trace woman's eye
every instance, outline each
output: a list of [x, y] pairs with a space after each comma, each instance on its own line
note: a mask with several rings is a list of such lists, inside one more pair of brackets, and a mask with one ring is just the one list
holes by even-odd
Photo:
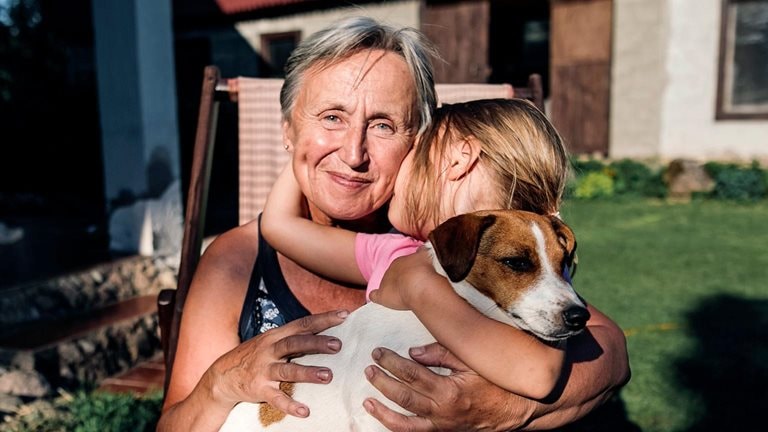
[[372, 127], [373, 130], [380, 133], [390, 133], [394, 132], [394, 129], [390, 124], [386, 123], [375, 123]]
[[333, 123], [340, 121], [339, 117], [335, 115], [328, 115], [324, 118], [326, 121], [333, 122], [335, 122]]

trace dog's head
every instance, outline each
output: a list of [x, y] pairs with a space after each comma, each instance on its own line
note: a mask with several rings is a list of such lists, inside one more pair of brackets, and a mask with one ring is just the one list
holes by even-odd
[[[436, 228], [428, 237], [437, 262], [435, 267], [452, 281], [458, 293], [485, 314], [517, 326], [545, 340], [562, 340], [583, 330], [590, 315], [585, 304], [572, 288], [568, 273], [575, 255], [576, 242], [572, 230], [558, 218], [522, 211], [503, 210], [471, 213], [451, 218]], [[497, 314], [499, 308], [504, 315]]]

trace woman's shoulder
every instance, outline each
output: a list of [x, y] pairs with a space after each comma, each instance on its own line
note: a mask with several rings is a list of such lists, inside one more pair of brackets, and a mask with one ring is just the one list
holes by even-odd
[[196, 273], [196, 277], [206, 278], [213, 277], [217, 279], [226, 278], [229, 282], [227, 286], [235, 288], [244, 292], [251, 274], [258, 252], [259, 238], [258, 225], [255, 221], [244, 225], [233, 228], [217, 236], [206, 249], [202, 256]]

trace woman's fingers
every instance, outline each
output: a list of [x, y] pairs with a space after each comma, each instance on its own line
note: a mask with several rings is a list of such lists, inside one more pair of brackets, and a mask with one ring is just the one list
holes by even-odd
[[294, 363], [273, 363], [268, 367], [267, 377], [270, 381], [285, 382], [301, 382], [321, 384], [327, 384], [332, 380], [333, 375], [331, 370], [324, 367], [306, 366]]
[[309, 408], [305, 405], [294, 400], [280, 388], [271, 388], [266, 393], [265, 402], [269, 403], [271, 406], [287, 414], [298, 417], [307, 417], [309, 414]]
[[272, 340], [278, 339], [272, 345], [273, 354], [278, 358], [290, 358], [299, 355], [319, 353], [333, 354], [341, 350], [341, 341], [334, 337], [315, 334], [331, 327], [341, 324], [348, 315], [348, 311], [334, 311], [315, 315], [310, 315], [291, 322], [281, 327], [266, 332], [264, 336], [269, 335]]
[[455, 371], [470, 371], [469, 367], [460, 360], [443, 346], [438, 343], [434, 343], [423, 346], [411, 348], [409, 353], [413, 359], [425, 366], [443, 367]]
[[375, 418], [388, 429], [395, 432], [404, 432], [408, 431], [413, 432], [424, 432], [436, 430], [435, 426], [427, 418], [412, 416], [407, 416], [390, 409], [376, 399], [370, 398], [364, 401], [364, 407], [369, 414]]
[[440, 381], [445, 378], [433, 372], [422, 365], [412, 360], [404, 358], [389, 349], [383, 348], [376, 348], [372, 354], [374, 361], [380, 366], [388, 371], [401, 382], [406, 384], [411, 388], [417, 392], [429, 395], [435, 394], [436, 390], [440, 388]]
[[414, 389], [412, 382], [404, 380], [414, 376], [409, 373], [397, 375], [403, 370], [389, 371], [394, 375], [394, 378], [372, 364], [365, 369], [365, 374], [370, 383], [375, 387], [388, 399], [405, 409], [424, 417], [428, 417], [432, 411], [434, 406], [434, 401], [424, 394]]
[[285, 337], [279, 340], [272, 345], [274, 356], [278, 359], [286, 359], [302, 355], [319, 353], [330, 354], [337, 353], [341, 348], [341, 341], [337, 338], [328, 336], [309, 334], [300, 334]]
[[293, 334], [315, 334], [340, 324], [344, 321], [349, 314], [347, 310], [340, 310], [338, 311], [332, 311], [313, 315], [309, 315], [290, 322], [274, 330], [278, 334], [283, 335], [284, 333]]

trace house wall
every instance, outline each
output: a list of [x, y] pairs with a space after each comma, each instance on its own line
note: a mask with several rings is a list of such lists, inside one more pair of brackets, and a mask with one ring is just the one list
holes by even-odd
[[[442, 83], [486, 83], [491, 73], [488, 56], [489, 48], [490, 7], [489, 1], [459, 1], [455, 2], [425, 4], [421, 28], [424, 33], [437, 47], [445, 63], [435, 63], [435, 82]], [[475, 31], [466, 31], [470, 29]]]
[[721, 0], [615, 0], [614, 7], [615, 24], [614, 61], [612, 70], [611, 157], [645, 157], [665, 160], [682, 157], [704, 160], [768, 160], [768, 120], [715, 120], [720, 27]]
[[242, 36], [257, 52], [261, 52], [261, 35], [265, 33], [277, 33], [293, 31], [300, 31], [302, 39], [315, 32], [324, 28], [334, 21], [348, 16], [359, 15], [367, 15], [389, 24], [397, 26], [407, 26], [419, 29], [420, 23], [420, 8], [421, 2], [417, 0], [404, 0], [369, 4], [308, 12], [287, 16], [245, 21], [237, 24], [236, 27]]
[[551, 119], [563, 137], [570, 152], [580, 154], [608, 154], [609, 128], [612, 0], [595, 0], [581, 1], [551, 0], [550, 77]]
[[667, 14], [665, 13], [667, 0], [615, 0], [613, 10], [614, 19], [611, 82], [610, 125], [610, 144], [609, 153], [610, 157], [652, 158], [658, 155], [662, 128], [661, 107], [667, 79], [664, 56], [668, 32]]

